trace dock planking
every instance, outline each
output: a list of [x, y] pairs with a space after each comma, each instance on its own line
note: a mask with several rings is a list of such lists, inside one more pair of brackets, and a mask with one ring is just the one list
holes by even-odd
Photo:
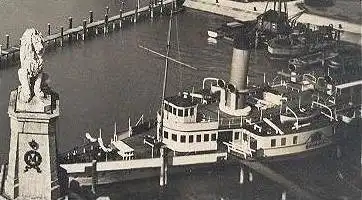
[[[117, 28], [121, 29], [123, 21], [129, 21], [136, 22], [133, 18], [137, 18], [141, 15], [149, 15], [152, 20], [154, 15], [153, 12], [164, 13], [164, 7], [169, 6], [176, 7], [176, 0], [162, 0], [155, 3], [150, 1], [150, 5], [145, 6], [140, 8], [124, 12], [120, 10], [118, 15], [113, 16], [109, 17], [107, 11], [103, 19], [96, 21], [93, 20], [93, 12], [89, 10], [89, 24], [85, 19], [82, 25], [75, 27], [71, 24], [73, 23], [72, 17], [69, 17], [69, 26], [67, 30], [62, 27], [60, 32], [50, 34], [50, 23], [47, 24], [48, 28], [48, 34], [44, 36], [44, 40], [45, 44], [49, 44], [53, 43], [57, 44], [58, 39], [61, 46], [63, 46], [63, 42], [66, 38], [70, 38], [66, 41], [70, 42], [74, 35], [77, 40], [81, 39], [85, 40], [91, 31], [96, 29], [95, 34], [99, 33], [98, 29], [103, 29], [104, 34], [108, 33], [110, 28], [114, 30]], [[16, 54], [20, 51], [20, 44], [17, 44], [10, 47], [9, 42], [9, 35], [6, 35], [7, 41], [6, 46], [0, 45], [0, 63], [4, 59], [8, 59], [9, 56], [13, 56], [14, 59]]]

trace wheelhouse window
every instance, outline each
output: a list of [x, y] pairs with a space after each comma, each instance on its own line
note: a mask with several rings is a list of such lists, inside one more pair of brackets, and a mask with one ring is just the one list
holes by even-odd
[[248, 141], [248, 135], [244, 133], [243, 135], [243, 139], [244, 141]]
[[285, 146], [286, 144], [286, 138], [281, 138], [281, 146]]
[[187, 107], [185, 110], [185, 115], [184, 115], [186, 118], [189, 114], [189, 109]]
[[194, 108], [190, 108], [190, 116], [193, 116], [194, 114]]
[[193, 135], [189, 135], [189, 143], [193, 143], [194, 139], [194, 136]]
[[168, 139], [168, 132], [166, 131], [164, 131], [164, 138]]
[[271, 139], [271, 147], [275, 147], [276, 145], [276, 139]]
[[196, 142], [201, 142], [201, 135], [197, 135]]
[[205, 142], [209, 141], [209, 134], [205, 134], [204, 136], [204, 140]]
[[215, 133], [211, 135], [211, 141], [216, 141], [216, 137], [217, 139], [216, 134], [217, 133]]
[[240, 134], [239, 132], [235, 132], [234, 139], [235, 140], [239, 140]]
[[177, 135], [176, 134], [172, 134], [172, 140], [177, 141]]
[[183, 110], [182, 109], [178, 109], [178, 116], [181, 116], [182, 118], [183, 114]]
[[181, 135], [180, 141], [182, 142], [180, 143], [185, 143], [186, 141], [186, 136], [185, 135]]
[[173, 107], [172, 108], [172, 112], [175, 116], [176, 114], [177, 109]]
[[293, 139], [293, 144], [297, 144], [298, 140], [298, 136], [294, 136]]

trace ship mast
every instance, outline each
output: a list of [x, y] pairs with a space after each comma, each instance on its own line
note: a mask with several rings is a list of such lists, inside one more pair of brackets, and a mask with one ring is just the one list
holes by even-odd
[[165, 64], [164, 72], [163, 85], [162, 93], [161, 104], [160, 123], [159, 132], [157, 136], [158, 142], [162, 142], [163, 127], [164, 113], [164, 103], [166, 88], [167, 83], [168, 65], [168, 59], [170, 51], [170, 45], [171, 29], [173, 13], [173, 5], [172, 7], [169, 22], [168, 32], [167, 39], [166, 53]]

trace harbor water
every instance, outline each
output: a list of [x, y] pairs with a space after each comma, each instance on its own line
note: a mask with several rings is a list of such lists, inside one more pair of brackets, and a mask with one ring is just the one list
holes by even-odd
[[[165, 60], [139, 47], [141, 45], [161, 53], [165, 54], [169, 16], [162, 16], [152, 21], [148, 19], [133, 25], [128, 25], [122, 30], [103, 36], [98, 36], [90, 40], [68, 44], [64, 47], [50, 48], [45, 55], [45, 70], [50, 76], [50, 86], [59, 93], [61, 107], [57, 130], [58, 151], [63, 152], [83, 143], [86, 131], [96, 137], [101, 128], [104, 141], [109, 141], [113, 133], [113, 126], [116, 121], [119, 129], [128, 128], [128, 117], [133, 124], [143, 114], [148, 118], [154, 118], [160, 103], [163, 73]], [[253, 182], [240, 186], [238, 182], [238, 166], [231, 166], [221, 171], [211, 169], [199, 173], [189, 172], [179, 175], [170, 175], [168, 190], [160, 194], [157, 178], [117, 184], [108, 187], [100, 186], [99, 191], [107, 194], [111, 190], [111, 199], [253, 199], [280, 199], [283, 188], [255, 173]], [[225, 41], [210, 45], [207, 40], [207, 27], [215, 27], [226, 21], [223, 17], [187, 9], [175, 15], [172, 25], [171, 56], [198, 69], [194, 70], [181, 67], [171, 62], [166, 95], [174, 95], [183, 90], [201, 87], [203, 78], [210, 77], [229, 78], [228, 74], [232, 52], [232, 45]], [[117, 0], [50, 0], [27, 1], [17, 0], [0, 1], [0, 23], [2, 27], [0, 31], [0, 41], [4, 44], [5, 34], [10, 34], [12, 43], [17, 42], [24, 30], [30, 27], [36, 28], [45, 34], [47, 23], [51, 23], [53, 30], [60, 30], [60, 26], [66, 27], [68, 17], [72, 16], [74, 25], [80, 25], [82, 20], [87, 18], [89, 9], [93, 11], [97, 20], [103, 18], [106, 6], [110, 6], [110, 16], [118, 14], [121, 3]], [[307, 184], [315, 178], [323, 185], [328, 185], [330, 176], [335, 179], [337, 162], [332, 158], [334, 154], [329, 154], [322, 159], [300, 160], [275, 164], [274, 169], [282, 168], [281, 173], [289, 167], [294, 169], [289, 175]], [[13, 66], [0, 69], [0, 142], [0, 163], [6, 163], [9, 149], [10, 131], [7, 109], [10, 91], [19, 85], [17, 74], [18, 66]], [[263, 73], [267, 73], [269, 81], [273, 79], [273, 73], [283, 67], [267, 61], [263, 52], [252, 52], [250, 80], [262, 79]], [[335, 199], [352, 196], [341, 191], [335, 191]], [[135, 1], [126, 0], [125, 9], [135, 8]], [[312, 170], [316, 166], [325, 173], [320, 176]], [[288, 199], [298, 199], [292, 194], [288, 194]], [[141, 1], [141, 5], [148, 5], [148, 1]], [[305, 173], [311, 171], [306, 178]], [[330, 166], [323, 171], [324, 166]]]

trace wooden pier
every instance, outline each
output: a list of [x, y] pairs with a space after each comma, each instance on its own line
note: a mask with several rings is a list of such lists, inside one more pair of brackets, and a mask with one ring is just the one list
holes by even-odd
[[[44, 38], [46, 45], [54, 44], [63, 47], [65, 42], [71, 42], [75, 40], [85, 40], [91, 36], [101, 34], [106, 34], [112, 31], [119, 30], [123, 28], [123, 24], [136, 23], [138, 19], [142, 17], [144, 18], [148, 16], [152, 20], [156, 14], [161, 15], [166, 14], [166, 8], [171, 8], [177, 11], [177, 2], [174, 0], [150, 0], [149, 5], [144, 7], [140, 7], [137, 4], [135, 9], [125, 12], [121, 9], [119, 10], [119, 14], [111, 17], [108, 15], [109, 11], [109, 7], [106, 8], [106, 12], [103, 19], [94, 22], [93, 12], [89, 10], [89, 15], [88, 20], [83, 20], [81, 26], [73, 27], [73, 17], [68, 17], [69, 25], [67, 28], [61, 27], [60, 32], [55, 33], [51, 33], [51, 26], [49, 22], [47, 25], [47, 34]], [[16, 44], [10, 47], [10, 36], [6, 34], [6, 45], [0, 45], [0, 64], [3, 60], [8, 61], [10, 56], [15, 61], [18, 57], [17, 55], [20, 50], [20, 44]]]

